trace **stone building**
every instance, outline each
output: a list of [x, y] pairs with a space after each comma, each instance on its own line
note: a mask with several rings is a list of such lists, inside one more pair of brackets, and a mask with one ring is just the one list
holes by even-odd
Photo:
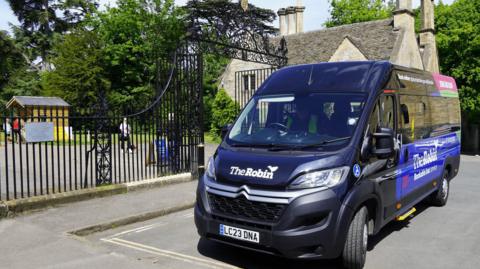
[[[391, 18], [387, 19], [353, 24], [307, 32], [303, 32], [303, 13], [305, 8], [301, 6], [282, 8], [278, 10], [280, 31], [279, 36], [273, 38], [272, 42], [278, 42], [283, 35], [286, 39], [288, 48], [288, 65], [324, 62], [378, 60], [386, 60], [398, 65], [439, 73], [439, 69], [434, 26], [434, 0], [421, 0], [422, 29], [419, 33], [415, 33], [415, 20], [412, 5], [412, 0], [397, 0], [397, 6]], [[230, 62], [221, 78], [220, 87], [225, 88], [231, 97], [235, 99], [236, 91], [246, 91], [253, 92], [262, 83], [265, 78], [253, 72], [242, 72], [242, 77], [238, 76], [239, 71], [270, 68], [268, 65], [248, 62], [234, 59]]]

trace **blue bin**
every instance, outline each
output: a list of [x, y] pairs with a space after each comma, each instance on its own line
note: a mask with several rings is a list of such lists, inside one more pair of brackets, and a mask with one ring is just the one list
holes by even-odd
[[167, 162], [169, 157], [168, 145], [165, 139], [158, 139], [160, 140], [156, 140], [157, 156], [158, 163], [159, 162]]

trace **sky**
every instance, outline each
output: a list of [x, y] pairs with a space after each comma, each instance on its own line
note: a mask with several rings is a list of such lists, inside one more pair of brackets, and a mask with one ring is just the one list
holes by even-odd
[[[307, 31], [317, 30], [323, 28], [323, 24], [329, 17], [329, 0], [303, 0], [302, 3], [306, 8], [304, 15], [304, 30]], [[9, 22], [15, 25], [19, 25], [18, 21], [12, 12], [9, 5], [6, 0], [0, 0], [0, 30], [10, 31]], [[280, 8], [295, 5], [298, 0], [249, 0], [249, 2], [257, 6], [271, 9], [276, 11]], [[114, 5], [116, 0], [99, 0], [101, 6], [110, 5]], [[181, 6], [185, 4], [188, 0], [175, 0], [176, 4]], [[414, 9], [420, 5], [420, 0], [413, 0]], [[456, 0], [443, 0], [443, 3], [450, 4]], [[278, 21], [274, 21], [274, 26], [278, 27]]]

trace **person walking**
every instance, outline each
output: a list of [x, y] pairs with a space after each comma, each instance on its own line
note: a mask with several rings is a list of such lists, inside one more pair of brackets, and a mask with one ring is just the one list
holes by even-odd
[[4, 123], [3, 124], [3, 129], [6, 135], [7, 142], [10, 141], [11, 141], [11, 134], [12, 130], [11, 130], [12, 128], [10, 123], [10, 119], [8, 118], [6, 118]]
[[125, 149], [125, 140], [127, 143], [127, 148], [130, 154], [131, 153], [133, 152], [133, 146], [130, 141], [131, 128], [130, 127], [127, 122], [127, 118], [124, 118], [122, 123], [121, 123], [119, 127], [120, 131], [121, 149], [124, 153]]
[[19, 135], [20, 133], [20, 139], [19, 144], [22, 143], [26, 143], [26, 135], [25, 122], [21, 117], [20, 120], [20, 130]]
[[15, 143], [15, 141], [18, 141], [19, 145], [22, 142], [21, 135], [20, 119], [19, 118], [15, 118], [12, 125], [13, 134], [13, 138], [12, 143]]

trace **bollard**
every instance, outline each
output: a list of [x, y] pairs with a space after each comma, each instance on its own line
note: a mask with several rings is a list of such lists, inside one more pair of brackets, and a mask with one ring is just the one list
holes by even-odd
[[198, 150], [198, 154], [197, 158], [198, 162], [198, 176], [202, 176], [204, 174], [205, 170], [205, 155], [204, 144], [200, 144], [197, 146]]
[[471, 142], [473, 153], [478, 154], [480, 153], [480, 126], [477, 124], [472, 124], [471, 127], [471, 132], [472, 140]]

